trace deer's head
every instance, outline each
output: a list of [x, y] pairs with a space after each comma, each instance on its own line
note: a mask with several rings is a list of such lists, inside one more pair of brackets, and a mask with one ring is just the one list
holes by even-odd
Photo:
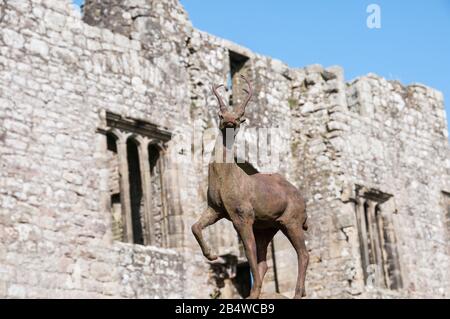
[[218, 114], [219, 118], [219, 126], [220, 130], [224, 132], [227, 129], [233, 129], [237, 133], [241, 123], [245, 122], [245, 118], [244, 118], [246, 106], [247, 106], [253, 94], [252, 87], [250, 83], [244, 75], [240, 75], [244, 79], [248, 86], [248, 89], [243, 89], [247, 96], [241, 105], [240, 105], [234, 110], [229, 110], [221, 97], [217, 91], [220, 88], [224, 85], [213, 85], [213, 92], [217, 99], [219, 104], [219, 110]]

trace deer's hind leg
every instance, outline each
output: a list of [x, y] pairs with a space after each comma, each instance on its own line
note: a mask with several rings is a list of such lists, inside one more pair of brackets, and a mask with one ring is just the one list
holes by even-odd
[[210, 248], [206, 242], [205, 242], [202, 234], [202, 230], [209, 226], [214, 224], [218, 221], [222, 219], [224, 215], [215, 211], [215, 210], [210, 207], [203, 213], [198, 221], [191, 228], [194, 235], [201, 248], [203, 254], [208, 260], [213, 261], [218, 258], [216, 255], [212, 254]]
[[302, 227], [302, 223], [295, 220], [283, 224], [281, 229], [293, 246], [296, 251], [298, 259], [298, 275], [295, 293], [294, 299], [300, 299], [306, 295], [305, 288], [305, 282], [306, 272], [309, 260], [309, 254], [305, 245], [304, 232]]

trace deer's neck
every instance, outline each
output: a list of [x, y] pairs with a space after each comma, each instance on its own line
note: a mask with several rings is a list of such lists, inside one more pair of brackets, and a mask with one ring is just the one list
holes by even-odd
[[235, 162], [234, 157], [235, 153], [234, 142], [234, 138], [227, 141], [225, 137], [225, 133], [221, 132], [217, 138], [213, 153], [211, 159], [210, 166], [213, 170], [209, 173], [223, 181], [230, 178], [239, 172], [239, 168]]

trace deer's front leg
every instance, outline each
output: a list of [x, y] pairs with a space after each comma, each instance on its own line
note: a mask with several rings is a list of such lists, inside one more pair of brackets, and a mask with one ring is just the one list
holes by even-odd
[[253, 231], [253, 219], [249, 217], [240, 217], [233, 220], [233, 224], [239, 235], [244, 245], [246, 256], [248, 260], [253, 278], [253, 285], [250, 294], [249, 299], [258, 299], [261, 293], [262, 281], [258, 271], [257, 254], [256, 244], [255, 237]]
[[203, 255], [209, 260], [212, 261], [216, 260], [218, 257], [212, 254], [210, 249], [208, 245], [204, 240], [202, 234], [202, 230], [207, 227], [214, 224], [218, 221], [223, 218], [223, 215], [217, 212], [211, 208], [208, 208], [201, 216], [199, 220], [191, 227], [192, 231], [202, 250]]

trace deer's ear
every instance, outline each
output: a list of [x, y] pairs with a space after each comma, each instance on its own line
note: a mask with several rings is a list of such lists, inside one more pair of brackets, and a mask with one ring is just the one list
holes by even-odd
[[223, 119], [223, 114], [220, 110], [218, 113], [219, 118], [222, 119]]

